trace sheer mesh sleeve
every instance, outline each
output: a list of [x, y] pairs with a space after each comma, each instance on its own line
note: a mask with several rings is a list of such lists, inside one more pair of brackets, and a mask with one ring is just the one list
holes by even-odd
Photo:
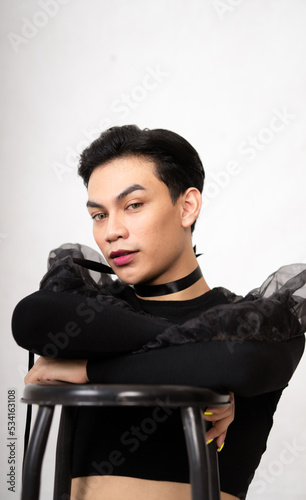
[[66, 243], [51, 251], [48, 258], [48, 270], [40, 282], [40, 289], [58, 292], [68, 291], [82, 293], [88, 296], [92, 296], [96, 295], [101, 291], [101, 287], [106, 285], [110, 286], [113, 282], [110, 276], [86, 268], [74, 263], [74, 258], [81, 259], [89, 259], [105, 265], [106, 263], [102, 255], [89, 247], [79, 244]]
[[[128, 309], [132, 309], [126, 301], [120, 298], [120, 293], [129, 286], [118, 279], [112, 279], [107, 272], [114, 274], [110, 267], [108, 267], [102, 255], [86, 245], [80, 244], [66, 243], [51, 251], [48, 258], [48, 270], [40, 282], [40, 290], [56, 292], [67, 292], [82, 295], [88, 297], [94, 297], [98, 300], [103, 300], [104, 305], [116, 305]], [[100, 271], [94, 270], [89, 267], [92, 265]], [[88, 267], [83, 267], [87, 260]]]
[[[162, 347], [198, 342], [213, 341], [227, 341], [243, 342], [247, 340], [255, 341], [276, 342], [286, 341], [302, 335], [306, 329], [306, 264], [293, 264], [282, 267], [267, 278], [261, 286], [252, 290], [244, 297], [238, 296], [228, 290], [220, 287], [227, 300], [227, 304], [214, 306], [190, 320], [181, 325], [168, 323], [160, 333], [133, 353], [137, 353]], [[118, 280], [114, 280], [107, 274], [89, 270], [75, 263], [74, 259], [89, 259], [98, 263], [102, 268], [106, 263], [101, 255], [94, 250], [84, 245], [67, 243], [49, 253], [48, 271], [42, 280], [40, 286], [41, 290], [56, 292], [68, 292], [103, 299], [103, 305], [118, 305], [122, 308], [132, 310], [131, 306], [120, 297], [120, 292], [126, 285]]]
[[37, 354], [49, 357], [68, 359], [102, 359], [139, 349], [144, 343], [154, 339], [171, 323], [167, 320], [149, 315], [143, 312], [136, 312], [127, 301], [122, 297], [133, 293], [129, 286], [118, 280], [113, 280], [106, 274], [89, 271], [85, 268], [75, 263], [73, 259], [93, 259], [94, 267], [105, 266], [104, 261], [98, 253], [83, 245], [65, 244], [50, 253], [48, 265], [48, 271], [41, 281], [40, 290], [24, 298], [16, 305], [12, 317], [12, 333], [18, 345]]
[[280, 341], [286, 341], [302, 335], [306, 329], [306, 264], [295, 264], [285, 266], [269, 276], [261, 286], [251, 291], [244, 297], [240, 297], [222, 288], [223, 293], [227, 295], [229, 303], [224, 305], [215, 306], [204, 312], [196, 318], [189, 321], [180, 326], [175, 325], [168, 328], [153, 341], [146, 344], [139, 352], [171, 345], [178, 345], [192, 342], [215, 341], [231, 341], [242, 342], [246, 340], [271, 342]]

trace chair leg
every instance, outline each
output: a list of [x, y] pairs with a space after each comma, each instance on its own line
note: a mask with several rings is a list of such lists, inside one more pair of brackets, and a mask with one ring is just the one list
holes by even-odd
[[50, 406], [43, 406], [39, 407], [35, 423], [27, 451], [25, 459], [23, 474], [23, 483], [22, 487], [21, 500], [38, 500], [39, 498], [41, 473], [41, 468], [51, 424], [54, 411], [54, 407]]
[[[207, 446], [205, 440], [205, 424], [202, 415], [202, 411], [198, 408], [187, 407], [181, 408], [181, 412], [189, 460], [191, 489], [192, 493], [192, 500], [220, 500], [220, 492], [216, 481], [212, 482], [210, 458]], [[213, 474], [215, 480], [215, 478], [215, 470]]]
[[220, 500], [220, 483], [219, 470], [217, 448], [215, 441], [211, 442], [207, 447], [209, 455], [210, 469], [211, 484], [212, 486], [211, 496], [212, 500]]
[[70, 499], [71, 487], [71, 455], [72, 451], [73, 425], [77, 408], [64, 406], [62, 407], [59, 431], [57, 441], [55, 468], [54, 493], [53, 500], [66, 500]]

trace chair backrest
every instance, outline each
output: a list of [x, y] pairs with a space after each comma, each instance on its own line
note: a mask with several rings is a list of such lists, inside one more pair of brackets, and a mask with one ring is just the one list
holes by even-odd
[[214, 443], [208, 446], [205, 441], [205, 422], [202, 417], [202, 411], [207, 407], [229, 405], [229, 394], [219, 394], [209, 389], [196, 387], [166, 385], [162, 386], [152, 385], [120, 385], [84, 384], [48, 383], [29, 384], [25, 387], [23, 397], [21, 401], [27, 404], [39, 404], [39, 409], [24, 463], [23, 485], [21, 500], [38, 500], [39, 496], [41, 467], [52, 419], [54, 406], [62, 405], [62, 413], [58, 439], [54, 485], [54, 500], [70, 499], [71, 475], [70, 455], [73, 438], [72, 434], [74, 413], [74, 407], [83, 406], [151, 406], [180, 407], [188, 454], [192, 495], [192, 500], [220, 500], [220, 491], [216, 447]]

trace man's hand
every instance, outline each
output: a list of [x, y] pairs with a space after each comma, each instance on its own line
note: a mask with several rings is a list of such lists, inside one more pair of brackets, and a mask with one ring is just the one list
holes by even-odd
[[207, 408], [205, 411], [203, 416], [206, 421], [212, 422], [212, 427], [207, 431], [206, 436], [206, 442], [208, 443], [215, 439], [219, 452], [222, 449], [225, 439], [228, 427], [234, 419], [235, 411], [234, 394], [230, 391], [230, 405], [223, 407]]
[[[67, 360], [39, 357], [35, 364], [25, 377], [25, 384], [43, 381], [57, 381], [68, 382], [78, 384], [89, 383], [86, 370], [87, 360]], [[234, 399], [234, 395], [231, 391], [230, 396], [230, 406], [207, 408], [203, 416], [206, 421], [212, 422], [213, 426], [206, 432], [206, 441], [210, 442], [215, 439], [219, 451], [222, 446], [226, 436], [227, 428], [234, 419], [235, 408]]]
[[38, 382], [41, 381], [60, 381], [80, 384], [89, 382], [86, 369], [87, 360], [70, 360], [54, 359], [42, 357], [39, 357], [30, 371], [26, 375], [24, 380], [25, 384]]

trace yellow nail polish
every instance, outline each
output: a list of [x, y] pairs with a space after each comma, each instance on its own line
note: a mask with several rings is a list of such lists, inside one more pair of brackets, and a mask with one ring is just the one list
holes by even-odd
[[208, 440], [206, 444], [209, 445], [213, 440], [214, 439], [209, 439], [211, 440]]
[[211, 412], [204, 412], [204, 415], [210, 416], [214, 414]]
[[225, 443], [223, 442], [224, 443], [220, 446], [221, 447], [216, 450], [219, 452], [221, 452], [223, 448]]

